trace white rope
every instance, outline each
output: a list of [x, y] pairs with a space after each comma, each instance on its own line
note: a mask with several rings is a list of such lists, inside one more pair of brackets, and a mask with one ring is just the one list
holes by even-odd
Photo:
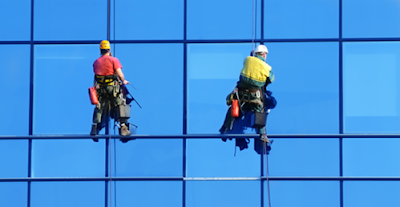
[[255, 22], [254, 24], [255, 20], [253, 19], [255, 19], [254, 14], [255, 13], [254, 10], [254, 0], [252, 0], [252, 53], [254, 53], [254, 42], [255, 36], [254, 38], [255, 34], [254, 35], [255, 31], [254, 33], [255, 29], [255, 24], [254, 26]]
[[270, 192], [269, 182], [269, 178], [268, 173], [269, 175], [268, 168], [268, 162], [267, 147], [266, 141], [264, 141], [264, 150], [266, 170], [266, 176], [267, 188], [268, 202], [268, 206], [271, 207]]

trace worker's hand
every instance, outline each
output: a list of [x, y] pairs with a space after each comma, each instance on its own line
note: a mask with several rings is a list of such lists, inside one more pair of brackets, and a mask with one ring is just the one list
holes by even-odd
[[125, 80], [123, 82], [124, 86], [125, 85], [129, 84], [129, 81]]

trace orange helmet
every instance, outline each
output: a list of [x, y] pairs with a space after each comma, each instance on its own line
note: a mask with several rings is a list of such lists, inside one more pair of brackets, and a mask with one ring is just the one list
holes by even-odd
[[102, 40], [104, 41], [101, 41], [100, 45], [100, 49], [110, 49], [110, 42], [106, 40]]

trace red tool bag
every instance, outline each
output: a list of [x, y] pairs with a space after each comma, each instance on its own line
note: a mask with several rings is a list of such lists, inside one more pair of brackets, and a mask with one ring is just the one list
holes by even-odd
[[90, 87], [88, 91], [89, 93], [90, 100], [92, 105], [96, 105], [98, 104], [98, 100], [96, 88], [95, 86], [91, 87]]
[[239, 117], [239, 108], [238, 101], [239, 100], [236, 99], [232, 100], [231, 111], [231, 116], [235, 118], [238, 117]]

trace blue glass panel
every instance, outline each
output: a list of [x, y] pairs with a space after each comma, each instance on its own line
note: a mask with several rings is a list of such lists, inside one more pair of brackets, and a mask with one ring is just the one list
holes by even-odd
[[343, 172], [344, 176], [400, 176], [400, 166], [396, 164], [400, 155], [398, 148], [400, 141], [399, 139], [386, 139], [382, 138], [374, 139], [354, 139], [346, 138], [343, 142]]
[[[271, 202], [274, 207], [323, 207], [335, 207], [340, 206], [339, 185], [339, 181], [270, 181], [270, 190]], [[264, 197], [265, 201], [264, 203], [264, 207], [268, 207], [268, 203], [267, 201], [268, 195], [267, 184], [265, 181], [264, 186]]]
[[235, 140], [224, 142], [219, 139], [189, 139], [187, 142], [186, 152], [187, 160], [186, 167], [187, 165], [187, 176], [214, 177], [253, 177], [260, 176], [260, 156], [253, 150], [254, 140], [252, 139], [249, 144], [249, 148], [239, 152], [239, 148], [235, 149]]
[[2, 11], [0, 14], [0, 19], [2, 19], [2, 28], [3, 32], [0, 33], [0, 40], [30, 40], [31, 18], [31, 0], [15, 0], [11, 1], [7, 0], [1, 0], [0, 2], [2, 6]]
[[400, 10], [399, 1], [395, 0], [366, 0], [362, 1], [358, 0], [343, 0], [343, 13], [343, 37], [398, 37], [400, 34], [400, 28], [396, 26], [400, 24]]
[[[205, 133], [216, 134], [223, 123], [227, 109], [225, 98], [232, 90], [236, 85], [244, 60], [251, 50], [252, 44], [188, 44], [188, 80], [187, 84], [188, 96], [188, 133], [194, 134]], [[253, 140], [249, 145], [249, 149], [242, 151], [238, 150], [236, 158], [234, 155], [235, 146], [234, 141], [230, 141], [224, 142], [219, 139], [189, 139], [187, 142], [187, 176], [260, 176], [260, 157], [252, 150], [253, 146]]]
[[260, 206], [261, 199], [260, 196], [260, 181], [187, 181], [186, 184], [186, 207], [201, 207], [205, 206], [210, 207], [216, 207], [227, 206], [232, 207], [255, 206]]
[[1, 168], [0, 173], [0, 177], [26, 177], [28, 174], [28, 140], [0, 140], [0, 164]]
[[0, 200], [1, 206], [8, 207], [18, 207], [27, 206], [28, 202], [27, 201], [27, 183], [25, 182], [0, 182]]
[[188, 78], [187, 76], [188, 120], [188, 133], [217, 133], [223, 123], [227, 109], [225, 98], [235, 87], [239, 77], [243, 64], [243, 60], [249, 55], [252, 48], [252, 44], [188, 44], [187, 55], [188, 60], [187, 64]]
[[183, 30], [184, 26], [183, 22], [184, 14], [183, 15], [184, 9], [183, 4], [184, 0], [138, 0], [134, 1], [128, 0], [114, 0], [112, 7], [113, 9], [115, 5], [115, 15], [112, 9], [111, 24], [112, 31], [115, 29], [115, 38], [113, 31], [111, 39], [124, 40], [173, 39], [183, 39]]
[[[271, 86], [278, 99], [278, 107], [272, 111], [270, 117], [275, 118], [279, 112], [279, 119], [274, 126], [281, 133], [288, 133], [288, 129], [296, 133], [307, 132], [337, 132], [338, 124], [337, 116], [338, 110], [337, 104], [338, 98], [337, 47], [337, 43], [270, 43], [270, 55], [268, 56], [277, 79]], [[203, 44], [199, 45], [193, 44], [188, 47], [188, 75], [189, 121], [188, 128], [191, 133], [217, 132], [222, 121], [208, 117], [225, 117], [226, 107], [221, 102], [225, 103], [224, 98], [234, 87], [240, 72], [243, 60], [247, 55], [251, 45], [239, 44]], [[305, 117], [318, 126], [303, 122]], [[307, 66], [298, 65], [299, 61], [303, 62]], [[326, 51], [326, 53], [316, 53], [320, 50]], [[291, 125], [282, 125], [282, 121]], [[300, 55], [295, 51], [303, 51]], [[204, 92], [212, 90], [212, 94]], [[329, 68], [324, 71], [319, 68]], [[212, 105], [212, 102], [221, 103]], [[298, 61], [286, 61], [289, 59]], [[297, 106], [291, 106], [297, 102]], [[316, 84], [322, 86], [317, 88]], [[268, 123], [272, 125], [273, 120]], [[293, 103], [293, 99], [298, 100]], [[220, 108], [215, 108], [218, 104]]]
[[94, 207], [105, 206], [104, 201], [105, 203], [105, 186], [104, 182], [95, 182], [89, 181], [91, 182], [33, 182], [31, 185], [31, 207], [69, 207], [73, 206], [80, 207]]
[[[126, 78], [137, 90], [129, 85], [127, 87], [131, 94], [141, 105], [142, 109], [137, 106], [135, 102], [132, 102], [130, 122], [138, 126], [137, 131], [138, 134], [160, 134], [164, 135], [173, 134], [182, 134], [183, 112], [183, 44], [116, 44], [114, 52], [121, 62], [123, 68], [122, 70]], [[177, 142], [171, 142], [171, 146], [175, 146]], [[161, 51], [162, 54], [157, 54]]]
[[245, 39], [260, 38], [261, 8], [261, 0], [252, 1], [244, 0], [227, 1], [223, 0], [218, 1], [212, 0], [187, 0], [187, 39]]
[[343, 185], [344, 187], [344, 206], [349, 207], [360, 207], [358, 206], [367, 207], [374, 207], [378, 206], [391, 207], [396, 207], [400, 206], [400, 201], [398, 197], [400, 193], [400, 182], [396, 181], [345, 181]]
[[400, 42], [359, 42], [355, 43], [345, 43], [343, 47], [343, 69], [344, 117], [344, 129], [345, 133], [400, 133], [400, 115], [400, 107], [398, 101], [400, 104], [400, 89], [398, 92], [398, 81], [400, 78], [400, 66], [398, 63], [400, 60]]
[[117, 190], [116, 188], [117, 195], [116, 206], [121, 207], [141, 206], [152, 207], [177, 207], [182, 206], [182, 182], [178, 181], [137, 181], [135, 182], [117, 182]]
[[100, 140], [99, 143], [95, 143], [91, 140], [34, 140], [32, 146], [32, 177], [84, 177], [88, 176], [97, 177], [105, 176], [105, 157], [104, 140]]
[[133, 176], [142, 176], [146, 177], [153, 176], [158, 176], [162, 177], [171, 176], [182, 176], [182, 159], [183, 161], [182, 139], [168, 139], [164, 140], [156, 139], [138, 139], [136, 140], [132, 140], [125, 144], [118, 142], [116, 150], [117, 154], [117, 167], [116, 175], [124, 177]]
[[269, 49], [268, 62], [270, 64], [275, 75], [275, 80], [268, 88], [273, 94], [277, 100], [277, 104], [276, 108], [272, 109], [268, 116], [267, 132], [274, 134], [337, 134], [339, 130], [339, 86], [338, 43], [330, 43], [321, 42], [319, 43], [270, 43], [266, 45]]
[[33, 134], [89, 134], [91, 128], [93, 111], [94, 107], [91, 105], [88, 93], [88, 88], [93, 86], [93, 62], [101, 55], [97, 44], [95, 45], [41, 45], [35, 46], [34, 85], [34, 118]]
[[3, 99], [0, 103], [0, 117], [2, 117], [0, 121], [0, 135], [29, 135], [29, 106], [30, 68], [29, 70], [30, 62], [30, 45], [0, 45], [0, 55], [2, 59], [0, 66], [4, 78], [0, 82], [0, 88], [2, 88]]
[[59, 0], [55, 1], [43, 0], [34, 0], [34, 40], [98, 40], [107, 38], [107, 0]]
[[296, 0], [269, 0], [264, 2], [264, 38], [275, 38], [279, 39], [286, 38], [334, 38], [339, 36], [339, 0], [304, 0], [300, 1]]
[[269, 174], [275, 176], [339, 176], [339, 144], [338, 139], [276, 139], [273, 143], [271, 153], [268, 157], [269, 167]]

